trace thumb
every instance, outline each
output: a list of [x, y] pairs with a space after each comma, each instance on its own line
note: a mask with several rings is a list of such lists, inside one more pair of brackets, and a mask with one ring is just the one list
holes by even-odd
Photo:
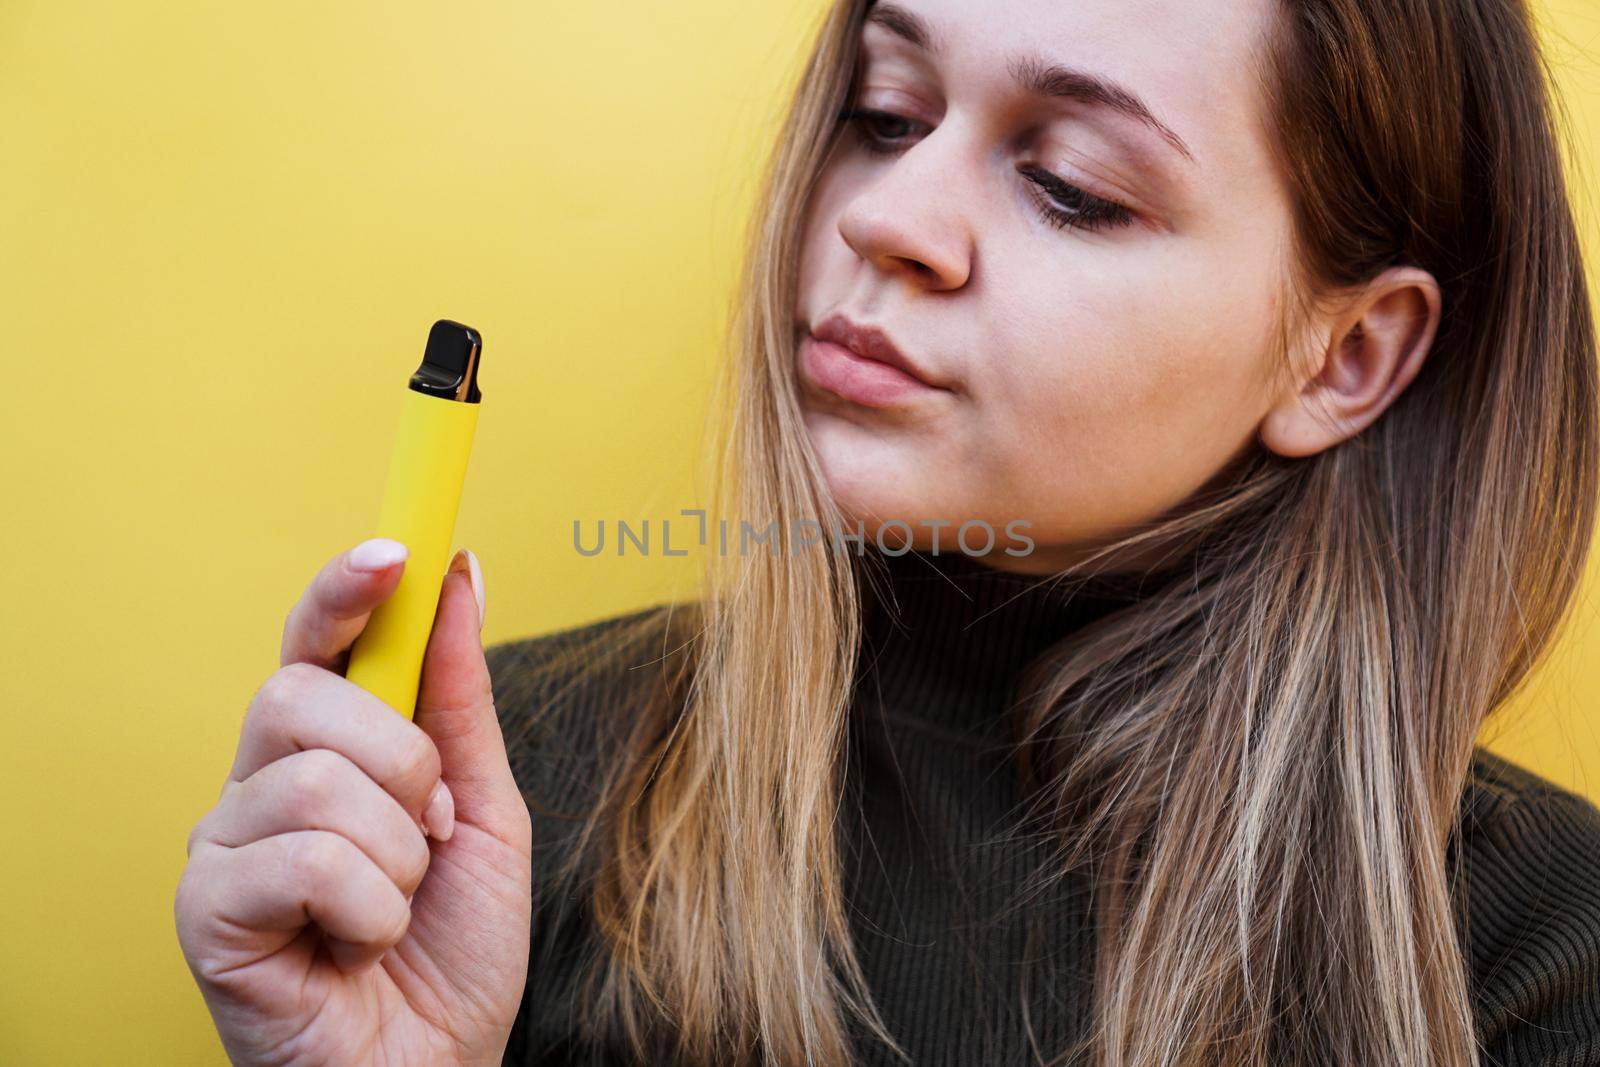
[[[525, 806], [509, 764], [496, 710], [481, 638], [481, 612], [471, 573], [477, 561], [468, 550], [457, 551], [445, 576], [422, 669], [414, 721], [433, 739], [440, 755], [442, 777], [453, 797], [456, 822], [478, 826], [511, 841], [519, 820], [525, 818]], [[476, 585], [482, 587], [481, 570]]]

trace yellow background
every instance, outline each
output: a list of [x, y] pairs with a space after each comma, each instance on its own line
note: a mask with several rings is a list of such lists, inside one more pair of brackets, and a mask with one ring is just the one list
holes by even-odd
[[[666, 518], [703, 500], [693, 483], [693, 450], [755, 168], [822, 0], [614, 0], [610, 3], [85, 3], [10, 0], [0, 7], [0, 337], [4, 337], [3, 546], [4, 735], [0, 742], [0, 1064], [222, 1064], [224, 1056], [176, 944], [170, 908], [190, 826], [216, 799], [250, 695], [275, 667], [283, 615], [323, 561], [370, 533], [403, 391], [433, 318], [454, 317], [484, 331], [483, 409], [456, 539], [479, 553], [487, 578], [489, 643], [575, 624], [685, 591], [686, 563], [661, 557], [583, 559], [571, 549], [572, 520]], [[1581, 623], [1495, 747], [1559, 782], [1600, 798], [1599, 645], [1587, 596]], [[1585, 158], [1600, 132], [1600, 4], [1559, 0], [1544, 7]]]

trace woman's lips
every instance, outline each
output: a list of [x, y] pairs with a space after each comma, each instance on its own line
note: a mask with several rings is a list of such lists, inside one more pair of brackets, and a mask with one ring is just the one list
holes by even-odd
[[814, 385], [847, 400], [869, 407], [889, 407], [904, 403], [922, 395], [948, 391], [931, 385], [894, 366], [864, 357], [846, 347], [818, 339], [808, 332], [801, 344], [798, 357], [801, 373]]

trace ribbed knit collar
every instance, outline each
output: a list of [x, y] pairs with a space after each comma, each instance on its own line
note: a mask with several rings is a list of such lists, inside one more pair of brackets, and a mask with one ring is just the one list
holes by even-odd
[[1005, 715], [1023, 669], [1070, 632], [1136, 599], [1126, 579], [1106, 578], [1066, 584], [1051, 576], [1023, 575], [997, 569], [983, 559], [960, 551], [885, 553], [869, 547], [858, 565], [863, 577], [863, 643], [858, 695], [881, 704], [891, 718], [906, 719], [985, 743], [1010, 737]]

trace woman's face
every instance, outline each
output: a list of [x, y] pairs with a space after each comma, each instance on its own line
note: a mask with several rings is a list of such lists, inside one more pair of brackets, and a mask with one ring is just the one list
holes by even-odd
[[[1269, 156], [1260, 90], [1253, 80], [1269, 8], [1256, 0], [903, 0], [876, 5], [862, 30], [859, 88], [851, 106], [874, 111], [844, 131], [808, 206], [796, 311], [798, 379], [809, 433], [840, 506], [872, 536], [890, 519], [912, 524], [916, 547], [955, 552], [959, 524], [982, 519], [1000, 539], [988, 561], [1017, 571], [1061, 567], [1098, 539], [1180, 503], [1248, 445], [1275, 398], [1278, 306], [1290, 231], [1290, 196]], [[906, 379], [807, 337], [836, 315], [883, 331], [933, 386]], [[1037, 545], [1027, 559], [1004, 556], [1011, 521]], [[966, 544], [977, 553], [987, 538], [974, 526]]]

